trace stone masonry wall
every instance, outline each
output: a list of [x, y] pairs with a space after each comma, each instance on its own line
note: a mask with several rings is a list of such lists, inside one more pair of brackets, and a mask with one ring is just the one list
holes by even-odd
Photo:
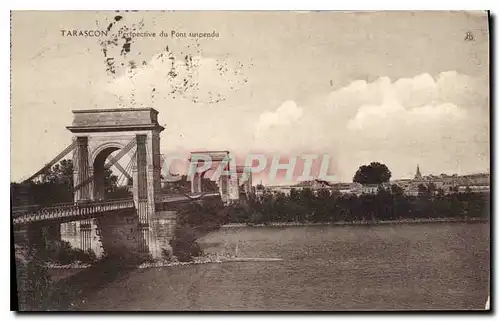
[[156, 237], [156, 245], [160, 250], [160, 254], [163, 249], [170, 251], [171, 250], [170, 241], [174, 235], [174, 231], [176, 223], [177, 211], [158, 211], [155, 216], [154, 233]]
[[130, 212], [132, 213], [121, 213], [114, 215], [105, 215], [95, 220], [95, 221], [100, 232], [100, 238], [104, 251], [109, 255], [120, 255], [138, 253], [139, 249], [138, 245], [141, 241], [138, 231], [138, 219], [136, 213]]

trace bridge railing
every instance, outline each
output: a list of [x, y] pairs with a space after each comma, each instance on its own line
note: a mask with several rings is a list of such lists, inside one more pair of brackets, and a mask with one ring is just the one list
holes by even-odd
[[29, 212], [35, 212], [44, 209], [66, 208], [74, 207], [76, 203], [55, 203], [57, 204], [52, 204], [47, 206], [39, 205], [32, 205], [20, 206], [12, 207], [12, 212], [14, 215], [21, 214]]
[[102, 212], [124, 209], [135, 207], [133, 199], [112, 200], [82, 203], [75, 203], [70, 206], [69, 204], [61, 204], [61, 206], [56, 206], [46, 207], [30, 212], [19, 212], [13, 213], [14, 218], [13, 219], [15, 225], [50, 219], [56, 219], [66, 217], [73, 217], [84, 216]]
[[71, 202], [65, 203], [59, 203], [51, 204], [47, 206], [39, 205], [32, 205], [20, 206], [12, 207], [12, 212], [14, 216], [28, 213], [32, 213], [40, 211], [65, 209], [77, 207], [81, 207], [90, 206], [98, 204], [106, 204], [114, 202], [119, 202], [132, 200], [132, 198], [124, 198], [122, 199], [114, 199], [98, 201]]
[[[90, 216], [97, 213], [124, 209], [135, 208], [135, 204], [132, 198], [120, 199], [100, 201], [95, 201], [72, 203], [61, 203], [45, 207], [37, 206], [26, 206], [13, 208], [12, 213], [14, 225], [25, 224], [44, 220], [57, 219], [68, 217], [78, 218], [79, 217]], [[163, 195], [160, 201], [164, 203], [171, 203], [197, 200], [208, 197], [219, 196], [219, 193], [201, 193], [199, 194]]]
[[202, 198], [209, 197], [220, 196], [220, 194], [216, 192], [202, 192], [204, 193], [200, 193], [192, 194], [194, 193], [184, 194], [165, 194], [160, 196], [159, 198], [161, 202], [165, 202], [165, 203], [181, 201], [186, 200], [186, 201], [202, 199]]

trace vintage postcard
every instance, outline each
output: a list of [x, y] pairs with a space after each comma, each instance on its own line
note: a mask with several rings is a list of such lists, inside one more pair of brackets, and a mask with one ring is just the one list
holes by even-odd
[[11, 214], [13, 277], [13, 309], [23, 311], [365, 311], [489, 310], [490, 300], [490, 49], [489, 14], [485, 11], [346, 12], [316, 11], [12, 11], [11, 16]]

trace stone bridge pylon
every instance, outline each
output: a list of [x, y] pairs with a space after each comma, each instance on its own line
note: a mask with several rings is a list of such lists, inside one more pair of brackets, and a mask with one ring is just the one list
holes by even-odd
[[188, 175], [191, 182], [191, 193], [196, 194], [203, 193], [202, 184], [202, 179], [206, 178], [207, 173], [212, 172], [212, 176], [217, 182], [222, 201], [226, 204], [237, 201], [239, 198], [238, 178], [235, 164], [229, 151], [196, 151], [191, 153], [190, 160], [190, 166]]
[[[119, 251], [124, 248], [128, 251], [148, 252], [154, 257], [160, 256], [161, 252], [155, 227], [162, 212], [155, 212], [155, 205], [160, 196], [160, 177], [161, 173], [160, 154], [160, 134], [164, 129], [157, 121], [158, 112], [151, 108], [122, 108], [118, 109], [73, 110], [74, 117], [72, 125], [67, 127], [73, 133], [76, 144], [73, 155], [74, 173], [74, 203], [84, 203], [105, 200], [105, 170], [111, 166], [119, 166], [118, 160], [122, 158], [129, 159], [132, 166], [132, 174], [128, 176], [132, 183], [132, 192], [136, 213], [107, 216], [81, 221], [75, 227], [75, 223], [67, 223], [80, 230], [80, 244], [73, 244], [85, 250], [91, 248], [95, 250], [101, 243], [106, 252]], [[62, 225], [63, 231], [70, 227]]]

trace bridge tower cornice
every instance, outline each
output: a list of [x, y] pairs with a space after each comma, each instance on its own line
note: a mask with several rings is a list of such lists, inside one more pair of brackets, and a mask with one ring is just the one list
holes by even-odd
[[118, 108], [116, 109], [103, 109], [81, 110], [73, 110], [74, 117], [72, 125], [65, 127], [69, 130], [74, 133], [108, 132], [133, 131], [151, 131], [160, 132], [166, 129], [158, 123], [158, 111], [152, 108]]

